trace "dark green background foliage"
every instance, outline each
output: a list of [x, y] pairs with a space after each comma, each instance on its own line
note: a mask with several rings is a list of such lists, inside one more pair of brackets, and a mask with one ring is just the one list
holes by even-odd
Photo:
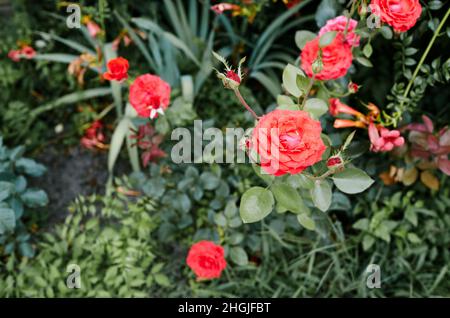
[[[370, 154], [366, 132], [358, 131], [348, 154], [353, 164], [367, 172], [376, 182], [368, 191], [355, 196], [335, 191], [329, 212], [312, 212], [317, 231], [309, 231], [300, 226], [295, 215], [278, 208], [262, 221], [243, 225], [238, 209], [242, 194], [252, 186], [267, 187], [249, 164], [206, 164], [176, 165], [166, 158], [137, 173], [131, 173], [124, 152], [118, 160], [125, 175], [114, 179], [115, 190], [86, 197], [75, 194], [73, 203], [65, 209], [63, 220], [48, 223], [45, 205], [49, 202], [44, 191], [36, 189], [46, 169], [29, 157], [46, 155], [50, 144], [56, 144], [60, 155], [77, 145], [86, 126], [113, 101], [110, 96], [64, 105], [29, 120], [30, 111], [75, 91], [106, 86], [94, 72], [87, 72], [83, 88], [67, 72], [67, 64], [39, 61], [12, 62], [5, 55], [21, 41], [27, 42], [43, 53], [75, 53], [57, 41], [42, 39], [35, 31], [42, 31], [81, 43], [85, 40], [79, 32], [67, 29], [61, 20], [50, 18], [51, 14], [66, 14], [56, 0], [36, 1], [13, 0], [12, 16], [0, 20], [0, 131], [4, 138], [0, 140], [0, 296], [6, 297], [299, 297], [409, 297], [450, 296], [450, 179], [443, 174], [436, 174], [441, 187], [432, 191], [419, 182], [407, 187], [400, 184], [385, 186], [377, 176], [399, 161], [386, 154]], [[401, 125], [419, 121], [424, 113], [432, 119], [437, 130], [450, 123], [449, 94], [450, 66], [448, 50], [450, 35], [448, 26], [437, 39], [411, 87], [410, 98], [400, 103], [404, 90], [448, 5], [448, 1], [432, 1], [414, 28], [402, 35], [377, 36], [370, 40], [371, 54], [366, 54], [374, 67], [364, 67], [356, 62], [350, 71], [350, 80], [362, 86], [359, 93], [343, 101], [363, 112], [362, 103], [372, 102], [389, 113], [402, 113]], [[274, 89], [280, 89], [281, 74], [286, 63], [294, 63], [300, 53], [295, 44], [295, 31], [301, 29], [316, 31], [326, 20], [340, 14], [346, 1], [318, 0], [290, 16], [271, 33], [266, 33], [270, 24], [287, 12], [282, 2], [264, 1], [253, 25], [242, 17], [209, 17], [206, 30], [216, 32], [212, 48], [225, 54], [231, 65], [236, 65], [243, 56], [248, 56], [242, 93], [259, 115], [275, 106]], [[226, 90], [210, 72], [195, 95], [193, 105], [180, 103], [180, 109], [168, 113], [155, 128], [166, 133], [171, 126], [192, 127], [192, 119], [203, 119], [205, 126], [250, 128], [252, 119], [235, 99], [232, 91]], [[111, 42], [124, 28], [123, 20], [136, 28], [133, 18], [141, 17], [154, 21], [162, 30], [177, 33], [164, 1], [150, 1], [144, 6], [138, 1], [80, 1], [84, 15], [89, 15], [106, 31], [104, 40]], [[152, 48], [151, 43], [143, 50], [135, 45], [120, 48], [120, 54], [130, 61], [133, 76], [150, 72], [170, 77], [178, 87], [180, 75], [197, 75], [200, 68], [178, 50], [164, 52], [163, 41], [158, 41], [158, 48], [171, 59], [153, 66], [143, 52]], [[184, 261], [192, 243], [204, 239], [224, 245], [228, 266], [220, 279], [199, 283]], [[341, 145], [350, 131], [332, 129], [332, 117], [326, 114], [321, 120], [334, 145]], [[209, 44], [198, 36], [187, 39], [198, 59], [208, 65]], [[73, 262], [81, 267], [82, 289], [66, 288], [67, 266]], [[366, 288], [366, 269], [369, 264], [381, 265], [381, 289]], [[102, 119], [108, 128], [119, 122], [111, 113]], [[173, 143], [167, 135], [162, 147], [169, 154]], [[64, 124], [64, 133], [54, 132], [57, 124]], [[267, 76], [269, 83], [262, 81], [259, 72]], [[186, 11], [193, 1], [183, 1]], [[276, 33], [288, 24], [286, 33]], [[200, 0], [198, 9], [209, 4]], [[176, 87], [174, 94], [178, 97], [180, 88]]]

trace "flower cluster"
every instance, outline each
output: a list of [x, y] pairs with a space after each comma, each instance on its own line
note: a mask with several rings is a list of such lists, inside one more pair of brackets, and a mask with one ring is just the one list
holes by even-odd
[[82, 138], [81, 141], [81, 145], [86, 148], [89, 149], [96, 149], [94, 148], [102, 149], [106, 149], [107, 147], [108, 146], [104, 143], [106, 139], [104, 134], [103, 133], [103, 127], [104, 127], [101, 121], [97, 120], [95, 120], [85, 132], [85, 134]]
[[15, 62], [19, 62], [21, 58], [30, 59], [32, 59], [36, 54], [36, 52], [32, 46], [26, 45], [19, 49], [9, 51], [8, 56], [11, 60]]
[[[152, 119], [156, 118], [159, 114], [163, 115], [170, 103], [171, 88], [169, 84], [156, 75], [149, 74], [145, 74], [137, 77], [130, 86], [129, 93], [129, 100], [131, 105], [136, 111], [139, 116]], [[128, 74], [129, 64], [127, 60], [121, 57], [118, 57], [107, 62], [107, 71], [103, 75], [103, 79], [114, 81], [123, 81], [128, 78]]]

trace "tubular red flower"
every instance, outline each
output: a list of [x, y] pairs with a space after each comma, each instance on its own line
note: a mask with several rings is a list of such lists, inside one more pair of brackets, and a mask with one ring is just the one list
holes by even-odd
[[226, 268], [227, 264], [224, 255], [224, 250], [222, 246], [217, 245], [213, 242], [209, 241], [200, 241], [192, 246], [188, 254], [186, 261], [187, 265], [192, 269], [199, 279], [209, 279], [220, 278], [222, 271]]
[[345, 119], [336, 119], [334, 123], [333, 127], [337, 129], [342, 128], [356, 127], [357, 128], [366, 128], [366, 124], [365, 123], [360, 121], [356, 121]]
[[329, 101], [329, 111], [332, 116], [336, 116], [340, 114], [347, 114], [357, 116], [358, 118], [362, 118], [366, 117], [363, 114], [349, 106], [343, 103], [337, 98], [330, 98]]

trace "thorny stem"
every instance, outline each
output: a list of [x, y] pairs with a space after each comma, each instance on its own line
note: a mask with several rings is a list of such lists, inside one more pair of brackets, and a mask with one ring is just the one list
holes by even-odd
[[404, 103], [404, 99], [406, 99], [413, 84], [413, 83], [419, 72], [421, 67], [425, 60], [429, 52], [440, 32], [450, 14], [450, 9], [448, 9], [444, 17], [435, 32], [420, 60], [411, 78], [403, 95], [403, 99], [400, 103], [400, 111], [402, 111], [402, 108]]
[[256, 120], [259, 120], [259, 118], [249, 105], [248, 105], [243, 97], [240, 92], [238, 88], [233, 89], [234, 92], [237, 97], [242, 105], [249, 111]]
[[329, 170], [328, 171], [321, 175], [322, 176], [317, 176], [317, 177], [312, 175], [306, 174], [304, 175], [308, 178], [313, 181], [323, 180], [334, 173], [335, 173], [335, 171]]

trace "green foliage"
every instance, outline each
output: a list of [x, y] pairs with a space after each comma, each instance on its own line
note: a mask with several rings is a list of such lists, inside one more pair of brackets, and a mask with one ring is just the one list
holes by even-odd
[[3, 139], [0, 135], [0, 248], [1, 246], [0, 255], [13, 255], [17, 250], [24, 256], [29, 258], [34, 256], [34, 249], [31, 245], [30, 241], [31, 237], [28, 229], [30, 224], [30, 220], [36, 219], [37, 215], [48, 203], [48, 198], [46, 193], [42, 190], [36, 188], [28, 187], [27, 177], [40, 177], [46, 172], [46, 168], [42, 165], [29, 158], [23, 157], [26, 147], [20, 146], [11, 149], [3, 145]]
[[[62, 224], [57, 225], [51, 233], [44, 233], [38, 245], [38, 253], [33, 260], [19, 259], [12, 255], [0, 267], [0, 296], [6, 297], [148, 297], [152, 290], [171, 286], [170, 279], [162, 272], [165, 264], [159, 261], [154, 252], [155, 243], [151, 236], [158, 224], [153, 216], [154, 204], [148, 199], [143, 198], [133, 202], [120, 195], [120, 193], [110, 197], [93, 196], [89, 197], [79, 197], [70, 207], [71, 213]], [[80, 267], [81, 289], [71, 289], [65, 284], [71, 272], [67, 270], [70, 264], [76, 264]]]

